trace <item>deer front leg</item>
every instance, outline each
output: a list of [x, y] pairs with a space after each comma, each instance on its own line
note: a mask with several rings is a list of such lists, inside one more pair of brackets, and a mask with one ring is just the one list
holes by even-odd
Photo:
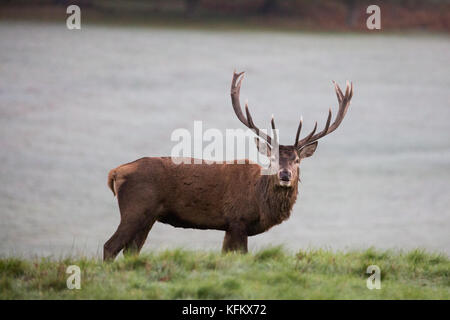
[[240, 225], [231, 225], [228, 231], [226, 231], [223, 243], [222, 251], [223, 253], [231, 251], [240, 251], [243, 253], [248, 253], [248, 237], [244, 227]]

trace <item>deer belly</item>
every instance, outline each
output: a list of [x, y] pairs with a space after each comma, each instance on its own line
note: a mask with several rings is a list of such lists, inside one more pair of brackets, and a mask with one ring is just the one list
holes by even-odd
[[222, 217], [207, 212], [197, 211], [189, 211], [187, 212], [168, 211], [161, 216], [158, 220], [159, 222], [171, 225], [175, 227], [187, 228], [200, 229], [207, 229], [226, 230], [225, 219]]

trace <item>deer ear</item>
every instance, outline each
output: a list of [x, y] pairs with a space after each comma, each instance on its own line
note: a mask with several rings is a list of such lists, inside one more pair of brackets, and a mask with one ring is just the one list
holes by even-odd
[[299, 155], [300, 159], [309, 157], [313, 155], [317, 147], [318, 143], [317, 140], [316, 142], [309, 144], [304, 147], [299, 151]]
[[254, 140], [258, 151], [263, 155], [269, 157], [271, 156], [271, 148], [266, 142], [262, 142], [261, 140], [256, 137], [255, 136]]

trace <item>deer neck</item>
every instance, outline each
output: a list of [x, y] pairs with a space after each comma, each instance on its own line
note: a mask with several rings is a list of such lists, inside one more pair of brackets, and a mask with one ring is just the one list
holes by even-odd
[[261, 206], [260, 207], [261, 222], [268, 228], [281, 222], [289, 218], [293, 206], [297, 198], [298, 190], [298, 180], [292, 182], [292, 186], [288, 188], [279, 186], [277, 175], [262, 175], [260, 179], [258, 186]]

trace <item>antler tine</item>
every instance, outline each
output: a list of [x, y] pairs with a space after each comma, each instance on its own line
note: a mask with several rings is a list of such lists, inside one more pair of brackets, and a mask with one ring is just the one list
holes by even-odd
[[350, 95], [349, 99], [351, 99], [353, 95], [353, 84], [351, 81], [351, 86]]
[[257, 135], [266, 141], [270, 144], [272, 143], [272, 138], [260, 130], [254, 123], [248, 107], [248, 102], [246, 102], [245, 109], [248, 123], [248, 127], [254, 131]]
[[[324, 136], [327, 132], [329, 128], [331, 120], [332, 114], [331, 108], [329, 108], [329, 112], [326, 123], [324, 129], [320, 132], [313, 136], [311, 135], [303, 139], [299, 142], [299, 145], [302, 146], [308, 144], [308, 142], [311, 142], [316, 140]], [[317, 121], [316, 124], [317, 126]], [[310, 139], [307, 138], [309, 137]]]
[[329, 113], [326, 124], [324, 131], [326, 132], [328, 129], [329, 128], [332, 116], [332, 110], [330, 106], [329, 111]]
[[303, 116], [301, 116], [299, 124], [296, 135], [294, 147], [297, 147], [298, 144], [301, 131], [303, 122]]
[[244, 72], [237, 73], [235, 72], [234, 71], [231, 86], [231, 95], [232, 105], [235, 112], [238, 118], [244, 125], [248, 126], [247, 120], [245, 118], [242, 112], [239, 97], [240, 93], [240, 89], [243, 78], [243, 76], [240, 80], [236, 86], [236, 81], [238, 80], [240, 76], [244, 74]]
[[315, 125], [313, 129], [308, 136], [304, 138], [298, 142], [298, 146], [296, 147], [301, 147], [307, 144], [308, 144], [308, 143], [313, 136], [317, 128], [317, 122], [316, 120]]
[[[337, 116], [333, 124], [328, 131], [327, 134], [333, 132], [339, 126], [343, 119], [347, 111], [350, 104], [350, 101], [353, 95], [353, 87], [352, 83], [351, 85], [347, 82], [345, 95], [342, 98], [340, 102], [339, 100], [339, 108]], [[337, 88], [341, 93], [342, 95], [342, 92], [338, 85], [336, 84]]]
[[271, 123], [273, 134], [273, 138], [276, 144], [278, 141], [277, 133], [276, 131], [274, 119], [274, 115], [272, 113]]
[[332, 83], [333, 82], [335, 89], [336, 94], [339, 102], [341, 102], [343, 98], [343, 94], [341, 90], [335, 81], [333, 79]]
[[[330, 108], [326, 124], [324, 129], [320, 132], [316, 134], [311, 134], [307, 137], [299, 141], [297, 136], [296, 140], [298, 141], [295, 146], [299, 149], [307, 144], [317, 140], [332, 132], [337, 129], [337, 128], [343, 120], [350, 104], [350, 101], [353, 95], [353, 84], [347, 81], [345, 93], [344, 95], [342, 91], [337, 83], [333, 81], [334, 86], [337, 97], [339, 104], [339, 109], [336, 118], [331, 126], [330, 125], [332, 114], [331, 108]], [[299, 129], [296, 135], [299, 136]]]
[[255, 125], [252, 118], [250, 113], [249, 110], [248, 106], [248, 102], [246, 102], [245, 106], [245, 110], [248, 123], [249, 127], [256, 130], [256, 132], [259, 136], [259, 130]]
[[[255, 125], [252, 118], [248, 108], [248, 102], [245, 106], [246, 117], [243, 115], [240, 103], [240, 89], [243, 78], [243, 75], [241, 78], [239, 77], [245, 73], [243, 72], [238, 73], [234, 72], [231, 86], [231, 90], [230, 95], [231, 95], [232, 105], [236, 115], [241, 122], [250, 129], [254, 131], [259, 137], [263, 139], [270, 144], [271, 142], [271, 138], [272, 137], [268, 136], [257, 127]], [[236, 85], [236, 82], [239, 78], [239, 81]]]

